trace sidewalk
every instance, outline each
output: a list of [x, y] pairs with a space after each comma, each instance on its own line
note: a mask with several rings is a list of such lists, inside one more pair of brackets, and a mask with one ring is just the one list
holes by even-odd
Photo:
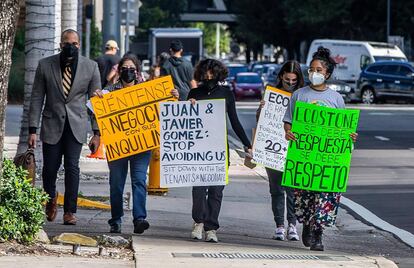
[[[189, 239], [192, 224], [191, 211], [191, 188], [176, 188], [170, 189], [167, 196], [147, 196], [148, 219], [152, 227], [142, 235], [133, 235], [131, 211], [126, 209], [122, 229], [124, 237], [133, 237], [133, 247], [135, 251], [135, 262], [112, 259], [88, 259], [77, 257], [64, 257], [54, 258], [27, 256], [0, 257], [0, 267], [23, 267], [30, 265], [39, 267], [134, 267], [208, 267], [310, 267], [314, 268], [325, 267], [365, 267], [398, 267], [392, 260], [411, 259], [414, 255], [414, 249], [410, 248], [396, 239], [390, 234], [366, 225], [352, 217], [346, 210], [340, 208], [336, 227], [327, 229], [324, 235], [325, 252], [313, 252], [303, 246], [301, 242], [276, 241], [271, 239], [275, 228], [272, 214], [268, 182], [254, 170], [241, 166], [242, 160], [234, 150], [231, 151], [230, 184], [225, 188], [218, 235], [221, 243], [216, 244], [194, 241]], [[62, 219], [63, 211], [61, 207], [55, 222], [45, 224], [44, 228], [50, 237], [66, 232], [75, 232], [93, 236], [104, 234], [108, 234], [109, 228], [107, 221], [110, 217], [110, 211], [80, 208], [77, 214], [79, 221], [76, 226], [64, 226]], [[81, 160], [81, 179], [80, 190], [83, 196], [92, 197], [99, 197], [105, 200], [109, 198], [108, 170], [106, 161], [90, 159], [84, 157], [89, 153], [85, 145]], [[17, 141], [16, 136], [7, 136], [5, 140], [6, 156], [13, 157]], [[58, 190], [63, 193], [63, 173], [59, 173]], [[128, 181], [125, 191], [130, 193], [131, 187]], [[35, 183], [40, 186], [41, 180]]]

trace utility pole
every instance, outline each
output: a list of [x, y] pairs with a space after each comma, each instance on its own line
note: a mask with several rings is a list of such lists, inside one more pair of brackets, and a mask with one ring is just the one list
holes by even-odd
[[216, 59], [219, 59], [220, 57], [220, 23], [216, 23], [216, 49], [215, 53]]
[[390, 30], [390, 25], [391, 9], [391, 0], [387, 0], [387, 33], [386, 42], [389, 42]]
[[130, 11], [129, 13], [130, 7], [130, 2], [131, 1], [127, 0], [126, 5], [127, 9], [126, 16], [126, 33], [125, 48], [125, 52], [128, 52], [129, 50], [129, 39], [130, 35], [129, 33], [130, 17]]
[[86, 25], [85, 44], [85, 57], [89, 58], [90, 56], [90, 45], [91, 27], [91, 23], [93, 16], [93, 10], [94, 6], [91, 4], [90, 4], [85, 7], [85, 19]]
[[104, 0], [103, 11], [103, 41], [104, 43], [109, 40], [114, 40], [118, 43], [120, 43], [120, 14], [119, 1], [109, 0]]

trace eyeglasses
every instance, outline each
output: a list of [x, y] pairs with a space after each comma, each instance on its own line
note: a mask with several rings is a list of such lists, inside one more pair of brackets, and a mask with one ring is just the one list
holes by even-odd
[[121, 71], [126, 71], [127, 70], [132, 71], [136, 71], [136, 68], [134, 67], [128, 67], [124, 66], [126, 67], [121, 67]]

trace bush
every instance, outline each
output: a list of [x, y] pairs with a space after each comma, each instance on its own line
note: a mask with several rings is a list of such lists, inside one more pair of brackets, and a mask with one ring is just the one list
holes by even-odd
[[0, 240], [15, 240], [18, 242], [28, 243], [33, 241], [36, 235], [41, 228], [44, 222], [44, 216], [43, 203], [47, 201], [48, 197], [43, 191], [32, 186], [31, 182], [27, 178], [28, 173], [20, 167], [18, 169], [11, 160], [4, 160], [3, 165], [3, 175], [0, 179]]

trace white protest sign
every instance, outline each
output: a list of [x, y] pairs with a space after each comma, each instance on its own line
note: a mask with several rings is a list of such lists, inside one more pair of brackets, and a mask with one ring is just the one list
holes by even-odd
[[166, 187], [202, 186], [223, 185], [227, 185], [227, 133], [225, 115], [225, 100], [204, 100], [198, 101], [193, 105], [187, 101], [160, 103], [160, 171], [160, 187]]
[[284, 171], [286, 159], [288, 144], [285, 138], [285, 135], [283, 119], [285, 112], [290, 102], [291, 93], [287, 92], [268, 86], [266, 89], [264, 96], [265, 104], [261, 111], [257, 126], [253, 147], [253, 162], [275, 170]]

